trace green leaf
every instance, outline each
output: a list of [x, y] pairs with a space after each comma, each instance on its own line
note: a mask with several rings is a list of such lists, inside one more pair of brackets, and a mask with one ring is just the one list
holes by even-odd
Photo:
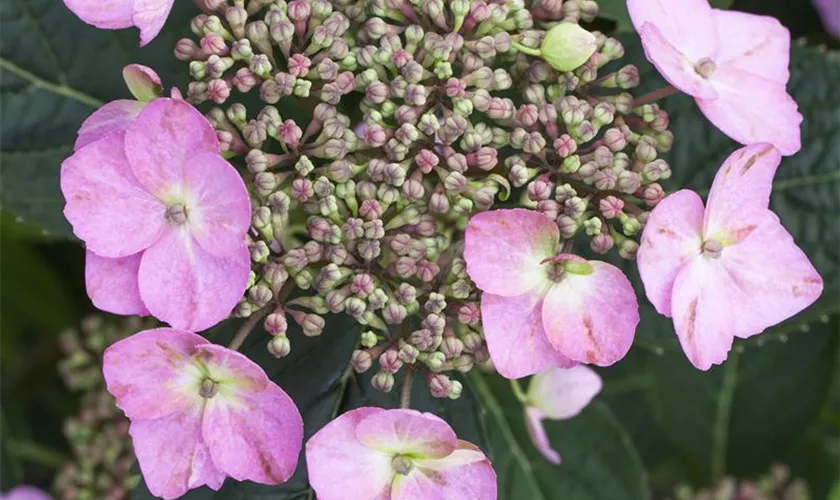
[[35, 224], [57, 236], [72, 237], [69, 225], [62, 216], [63, 202], [59, 187], [59, 169], [61, 161], [71, 153], [77, 130], [84, 119], [103, 103], [120, 98], [131, 98], [122, 79], [122, 67], [133, 62], [151, 66], [159, 73], [167, 87], [186, 83], [187, 66], [171, 54], [179, 34], [176, 30], [187, 29], [189, 16], [198, 12], [191, 2], [177, 2], [164, 31], [154, 42], [140, 50], [137, 30], [105, 31], [99, 30], [80, 21], [58, 0], [0, 0], [0, 29], [3, 33], [3, 43], [0, 50], [0, 104], [4, 111], [0, 117], [0, 148], [3, 159], [0, 192], [3, 210], [11, 212], [22, 221]]
[[479, 400], [486, 411], [485, 419], [490, 448], [490, 456], [498, 477], [499, 500], [545, 500], [563, 498], [579, 500], [617, 498], [629, 500], [650, 498], [644, 470], [627, 434], [605, 406], [598, 402], [592, 403], [579, 415], [569, 420], [546, 422], [546, 429], [552, 445], [561, 455], [563, 462], [560, 466], [555, 466], [546, 461], [532, 445], [525, 427], [523, 409], [511, 392], [507, 381], [495, 375], [481, 375], [473, 371], [469, 379]]
[[[598, 0], [599, 10], [599, 16], [616, 22], [618, 31], [633, 31], [634, 29], [627, 8], [627, 0]], [[710, 0], [710, 4], [715, 8], [722, 9], [728, 9], [733, 4], [734, 0]], [[674, 9], [680, 8], [675, 4]]]
[[[293, 351], [286, 357], [278, 360], [272, 357], [266, 347], [270, 337], [260, 325], [251, 332], [240, 350], [265, 370], [269, 378], [285, 390], [294, 401], [303, 416], [304, 424], [304, 442], [328, 422], [337, 414], [348, 380], [348, 368], [350, 357], [358, 342], [359, 325], [346, 315], [327, 317], [327, 327], [321, 335], [316, 337], [304, 337], [297, 325], [290, 321], [290, 338]], [[310, 492], [306, 474], [304, 450], [302, 448], [296, 472], [290, 480], [280, 486], [269, 486], [227, 479], [219, 493], [206, 488], [197, 489], [184, 496], [183, 500], [286, 500], [306, 498]], [[208, 336], [215, 343], [226, 345], [243, 321], [231, 320], [211, 330]], [[132, 494], [132, 500], [148, 500], [154, 498], [142, 483]]]

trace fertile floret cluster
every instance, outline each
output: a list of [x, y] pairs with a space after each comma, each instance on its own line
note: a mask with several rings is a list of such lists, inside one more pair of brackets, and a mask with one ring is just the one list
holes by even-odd
[[[308, 335], [321, 335], [327, 313], [347, 313], [366, 328], [351, 364], [360, 373], [379, 363], [373, 385], [387, 392], [405, 364], [424, 371], [435, 396], [457, 397], [462, 386], [441, 372], [452, 370], [465, 372], [488, 358], [481, 332], [477, 289], [467, 276], [463, 254], [464, 227], [469, 217], [506, 200], [542, 212], [557, 221], [566, 253], [577, 236], [585, 235], [592, 250], [603, 255], [615, 248], [625, 259], [634, 257], [647, 212], [665, 196], [658, 182], [670, 176], [670, 166], [657, 156], [673, 144], [666, 113], [656, 105], [637, 100], [628, 92], [639, 84], [635, 66], [615, 64], [625, 53], [618, 40], [579, 27], [597, 16], [597, 3], [587, 0], [476, 1], [340, 0], [254, 1], [208, 1], [207, 12], [191, 22], [198, 40], [183, 39], [177, 44], [176, 57], [189, 62], [193, 79], [186, 97], [196, 105], [209, 100], [220, 106], [208, 111], [227, 156], [248, 168], [253, 209], [250, 247], [253, 273], [247, 292], [234, 313], [239, 316], [264, 315], [270, 351], [280, 358], [291, 350], [286, 331], [291, 319]], [[279, 109], [302, 109], [309, 122], [281, 114]], [[264, 103], [255, 113], [255, 96]], [[553, 36], [560, 29], [573, 35]]]

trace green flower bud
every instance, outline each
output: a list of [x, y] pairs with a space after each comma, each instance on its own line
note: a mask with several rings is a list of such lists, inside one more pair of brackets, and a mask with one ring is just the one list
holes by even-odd
[[594, 35], [577, 24], [563, 22], [556, 25], [547, 31], [540, 49], [541, 56], [551, 66], [561, 72], [571, 71], [579, 67], [588, 60], [597, 49], [596, 39]]

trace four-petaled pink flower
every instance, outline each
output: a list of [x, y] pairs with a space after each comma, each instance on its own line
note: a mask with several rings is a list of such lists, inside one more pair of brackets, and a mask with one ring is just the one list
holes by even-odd
[[559, 229], [553, 221], [541, 213], [522, 209], [506, 209], [481, 213], [471, 218], [466, 229], [464, 255], [469, 276], [482, 291], [481, 306], [482, 323], [491, 359], [498, 372], [508, 378], [524, 377], [555, 366], [570, 367], [579, 362], [607, 366], [623, 358], [631, 346], [639, 319], [638, 304], [631, 284], [620, 270], [613, 265], [559, 252]]
[[161, 328], [140, 332], [109, 347], [104, 354], [103, 367], [107, 388], [131, 422], [129, 429], [140, 468], [148, 488], [154, 495], [169, 499], [178, 498], [190, 489], [204, 485], [218, 491], [226, 477], [273, 485], [286, 481], [295, 470], [302, 444], [303, 426], [301, 417], [293, 402], [282, 389], [269, 380], [261, 368], [242, 354], [211, 343], [199, 335], [183, 330]]
[[159, 34], [172, 8], [174, 0], [64, 0], [66, 6], [84, 22], [101, 29], [121, 29], [136, 26], [140, 31], [140, 45], [146, 45]]
[[[137, 64], [132, 64], [124, 67], [123, 76], [127, 86], [136, 100], [126, 99], [121, 99], [107, 103], [97, 110], [85, 120], [79, 130], [74, 149], [77, 150], [89, 144], [97, 141], [117, 132], [124, 132], [133, 121], [145, 107], [147, 103], [161, 96], [163, 91], [163, 86], [159, 76], [153, 69]], [[173, 89], [173, 93], [177, 94], [177, 91]]]
[[0, 494], [0, 500], [52, 500], [48, 494], [38, 488], [27, 485], [21, 485], [16, 487], [4, 494]]
[[530, 381], [526, 397], [525, 420], [527, 429], [534, 445], [547, 460], [554, 464], [561, 464], [561, 458], [557, 451], [552, 448], [543, 424], [543, 420], [568, 420], [579, 414], [594, 398], [602, 388], [601, 377], [593, 370], [583, 364], [570, 368], [553, 368], [535, 375]]
[[411, 410], [388, 410], [371, 407], [364, 407], [347, 412], [325, 426], [308, 441], [306, 447], [306, 459], [310, 482], [319, 500], [369, 500], [380, 499], [403, 500], [428, 499], [466, 500], [495, 500], [497, 496], [496, 475], [488, 459], [475, 445], [459, 439], [447, 423], [434, 415]]
[[124, 132], [115, 132], [80, 149], [61, 166], [61, 188], [66, 199], [65, 214], [76, 234], [87, 246], [86, 278], [88, 292], [97, 308], [120, 314], [151, 314], [175, 327], [197, 331], [211, 327], [228, 316], [245, 291], [250, 271], [250, 258], [245, 239], [250, 223], [250, 203], [248, 193], [238, 172], [219, 155], [219, 144], [213, 128], [201, 114], [184, 101], [161, 98], [150, 102]]
[[801, 148], [800, 127], [802, 117], [797, 110], [797, 104], [785, 90], [789, 77], [790, 33], [774, 18], [711, 8], [707, 0], [628, 0], [628, 8], [634, 24], [641, 37], [647, 57], [671, 84], [695, 98], [700, 109], [711, 122], [731, 138], [746, 145], [762, 142], [772, 143], [785, 155], [795, 154]]
[[798, 313], [816, 300], [822, 292], [823, 280], [781, 224], [777, 216], [768, 209], [773, 177], [781, 159], [780, 153], [771, 145], [764, 143], [741, 148], [728, 158], [716, 175], [705, 208], [698, 194], [688, 190], [681, 190], [667, 197], [652, 211], [643, 234], [637, 260], [647, 296], [660, 314], [673, 318], [679, 340], [688, 358], [695, 367], [704, 370], [725, 360], [735, 337], [747, 338]]

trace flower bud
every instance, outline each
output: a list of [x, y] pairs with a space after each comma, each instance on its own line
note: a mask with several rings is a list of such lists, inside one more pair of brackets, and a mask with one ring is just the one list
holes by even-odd
[[371, 383], [374, 388], [382, 392], [389, 392], [392, 390], [394, 383], [394, 377], [392, 373], [378, 372], [373, 378]]
[[431, 395], [437, 398], [442, 398], [447, 396], [451, 389], [451, 380], [447, 375], [441, 374], [435, 374], [428, 377], [428, 385]]
[[543, 59], [551, 66], [557, 70], [563, 72], [571, 71], [579, 67], [593, 55], [597, 49], [596, 37], [576, 23], [561, 22], [549, 29], [545, 34], [540, 50]]
[[281, 358], [287, 356], [291, 350], [290, 341], [286, 335], [276, 335], [268, 343], [267, 348], [271, 355], [277, 358]]
[[362, 350], [355, 350], [351, 357], [351, 365], [353, 369], [356, 373], [363, 373], [367, 371], [372, 365], [373, 359], [371, 355], [366, 351]]
[[398, 350], [391, 348], [382, 353], [379, 358], [379, 363], [382, 371], [388, 373], [396, 373], [403, 367], [403, 361], [399, 359]]
[[450, 390], [446, 397], [449, 399], [454, 400], [458, 399], [462, 395], [463, 387], [462, 383], [456, 380], [452, 380]]

